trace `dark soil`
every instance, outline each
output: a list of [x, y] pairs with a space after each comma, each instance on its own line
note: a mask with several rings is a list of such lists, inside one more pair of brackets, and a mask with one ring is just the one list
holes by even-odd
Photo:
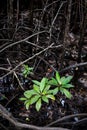
[[[80, 35], [80, 30], [78, 29], [81, 21], [77, 17], [76, 25], [78, 22], [79, 26], [75, 25], [72, 21], [70, 25], [71, 25], [67, 39], [67, 44], [64, 50], [63, 43], [65, 26], [64, 15], [59, 15], [55, 22], [55, 25], [52, 30], [52, 34], [51, 39], [48, 31], [51, 25], [52, 19], [56, 12], [59, 5], [55, 4], [47, 9], [47, 12], [44, 17], [45, 17], [40, 25], [40, 30], [38, 30], [39, 26], [38, 21], [42, 15], [38, 6], [38, 10], [34, 10], [33, 17], [33, 23], [29, 25], [28, 22], [30, 22], [27, 15], [28, 10], [26, 4], [20, 10], [18, 23], [17, 24], [15, 9], [14, 10], [14, 25], [8, 28], [7, 17], [6, 12], [3, 12], [3, 8], [1, 7], [0, 26], [0, 51], [1, 49], [0, 58], [0, 104], [2, 104], [18, 121], [39, 126], [45, 126], [54, 121], [68, 115], [83, 113], [87, 113], [87, 64], [84, 66], [72, 67], [74, 65], [87, 62], [87, 28], [84, 29], [84, 40], [82, 44], [80, 63], [78, 60]], [[69, 90], [73, 96], [71, 99], [67, 99], [65, 96], [60, 93], [56, 96], [56, 100], [52, 101], [48, 104], [43, 103], [41, 110], [37, 112], [34, 105], [31, 106], [29, 110], [26, 110], [24, 104], [19, 99], [23, 94], [24, 91], [20, 88], [19, 80], [24, 90], [32, 89], [32, 80], [34, 79], [39, 80], [43, 77], [47, 77], [49, 78], [55, 75], [55, 70], [59, 71], [61, 76], [65, 76], [72, 75], [73, 77], [71, 82], [75, 87]], [[59, 127], [69, 128], [73, 130], [87, 130], [87, 118], [79, 117], [75, 117], [59, 123], [55, 123], [53, 126]], [[25, 63], [34, 68], [34, 74], [30, 75], [26, 78], [22, 75], [22, 71], [23, 67], [22, 65], [15, 70], [17, 77], [12, 73], [8, 74], [9, 70], [13, 69], [22, 62], [42, 50], [52, 44], [53, 42], [54, 44], [52, 48], [33, 58]], [[47, 32], [34, 36], [27, 41], [36, 44], [34, 46], [24, 41], [20, 43], [8, 48], [4, 50], [3, 49], [9, 45], [16, 42], [26, 38], [32, 34], [33, 34], [39, 31], [45, 31]], [[10, 130], [14, 127], [5, 119], [0, 116], [0, 129], [6, 129]], [[71, 12], [71, 21], [75, 17], [73, 13], [76, 11], [72, 5], [73, 12]], [[63, 10], [67, 7], [65, 5], [65, 8], [61, 9], [60, 13], [64, 14]], [[68, 66], [72, 66], [71, 68], [67, 69]], [[16, 8], [15, 3], [14, 4], [14, 8]], [[53, 17], [51, 15], [53, 10]], [[60, 48], [56, 46], [61, 45]], [[3, 1], [1, 6], [3, 7]], [[62, 55], [64, 51], [64, 57]], [[36, 39], [39, 37], [39, 40]]]

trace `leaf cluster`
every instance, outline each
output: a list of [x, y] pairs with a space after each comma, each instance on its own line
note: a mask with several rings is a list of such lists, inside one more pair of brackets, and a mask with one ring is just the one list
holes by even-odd
[[64, 77], [66, 76], [60, 77], [60, 76], [58, 72], [56, 72], [56, 74], [55, 78], [52, 78], [49, 82], [50, 85], [56, 86], [55, 91], [56, 93], [54, 94], [57, 94], [59, 90], [63, 95], [64, 93], [66, 97], [70, 99], [72, 96], [70, 92], [67, 90], [73, 87], [72, 83], [71, 85], [70, 82], [73, 77], [72, 76]]
[[48, 103], [49, 103], [49, 99], [55, 100], [55, 98], [53, 94], [53, 90], [50, 90], [51, 85], [48, 84], [48, 79], [46, 78], [42, 78], [41, 82], [37, 81], [38, 80], [33, 80], [34, 85], [33, 83], [33, 89], [32, 90], [28, 90], [24, 92], [24, 96], [26, 96], [24, 98], [20, 98], [20, 100], [24, 101], [24, 105], [26, 106], [26, 109], [29, 109], [29, 106], [33, 104], [35, 104], [35, 107], [37, 111], [39, 111], [41, 107], [42, 103], [42, 101]]
[[[33, 80], [31, 81], [35, 84], [33, 84], [33, 88], [30, 90], [25, 91], [24, 93], [24, 97], [20, 98], [21, 101], [24, 101], [24, 106], [25, 104], [26, 109], [29, 109], [30, 105], [35, 104], [35, 107], [37, 111], [39, 111], [41, 107], [43, 102], [49, 103], [49, 99], [54, 100], [55, 100], [55, 95], [59, 92], [60, 92], [66, 96], [66, 97], [70, 99], [72, 96], [68, 89], [72, 88], [73, 86], [74, 85], [70, 84], [70, 82], [72, 78], [72, 76], [64, 77], [66, 76], [60, 77], [60, 76], [58, 72], [56, 70], [56, 74], [54, 78], [53, 76], [50, 80], [47, 78], [43, 77], [41, 81]], [[51, 89], [51, 86], [53, 86], [56, 88]], [[26, 67], [27, 69], [27, 66]]]
[[29, 67], [28, 65], [23, 65], [23, 72], [22, 73], [25, 78], [30, 74], [34, 73], [33, 72], [33, 67]]

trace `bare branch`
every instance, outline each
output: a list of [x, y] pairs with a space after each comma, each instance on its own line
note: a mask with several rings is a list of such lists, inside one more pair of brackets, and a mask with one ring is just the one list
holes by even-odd
[[57, 123], [61, 123], [59, 122], [64, 121], [71, 118], [78, 117], [87, 117], [87, 113], [82, 113], [78, 114], [74, 114], [66, 116], [63, 117], [57, 120], [52, 122], [53, 123], [51, 123], [46, 126], [51, 126]]
[[0, 103], [0, 112], [1, 116], [2, 116], [6, 119], [11, 123], [14, 125], [15, 125], [15, 127], [19, 128], [17, 127], [21, 128], [26, 128], [36, 130], [70, 130], [66, 128], [54, 127], [41, 127], [33, 125], [25, 124], [19, 122], [13, 117], [11, 113], [7, 111], [5, 107], [3, 107]]
[[5, 75], [1, 77], [0, 78], [1, 79], [12, 73], [19, 67], [30, 60], [41, 54], [46, 51], [52, 47], [54, 43], [52, 43], [52, 44], [43, 50], [37, 53], [31, 57], [30, 57], [22, 62], [13, 69], [9, 71], [11, 72], [9, 72]]
[[26, 38], [21, 40], [8, 45], [2, 49], [1, 48], [0, 53], [9, 48], [17, 44], [24, 42], [33, 37], [37, 35], [38, 34], [44, 33], [48, 31], [41, 31], [39, 32], [38, 32], [34, 34], [33, 34]]

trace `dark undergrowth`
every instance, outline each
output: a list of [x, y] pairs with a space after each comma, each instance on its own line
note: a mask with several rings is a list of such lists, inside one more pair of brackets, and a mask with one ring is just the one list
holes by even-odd
[[[71, 1], [66, 1], [62, 0], [58, 1], [50, 0], [28, 2], [28, 0], [22, 0], [18, 2], [14, 1], [13, 6], [8, 1], [8, 6], [6, 6], [6, 1], [2, 1], [0, 5], [1, 9], [0, 10], [0, 66], [0, 102], [13, 116], [16, 120], [20, 122], [37, 126], [50, 126], [66, 128], [74, 130], [82, 130], [80, 129], [87, 130], [86, 122], [87, 124], [87, 118], [85, 118], [87, 115], [82, 116], [74, 116], [73, 118], [69, 118], [60, 122], [54, 122], [55, 121], [69, 115], [82, 114], [87, 113], [87, 21], [86, 10], [87, 3], [85, 0], [81, 0], [77, 2], [77, 0]], [[32, 80], [40, 80], [44, 77], [50, 78], [55, 75], [56, 70], [57, 72], [58, 70], [61, 76], [70, 76], [68, 75], [74, 76], [71, 83], [75, 86], [70, 91], [72, 95], [72, 99], [68, 99], [59, 92], [56, 96], [56, 101], [50, 101], [49, 104], [43, 103], [41, 110], [37, 112], [34, 105], [31, 106], [29, 110], [26, 110], [24, 104], [19, 99], [23, 94], [24, 91], [32, 88]], [[4, 118], [0, 116], [0, 129], [5, 129], [10, 130], [14, 128], [10, 122]], [[26, 64], [34, 68], [33, 74], [29, 75], [25, 78], [22, 72], [23, 68], [23, 64]], [[53, 122], [55, 123], [49, 124]]]

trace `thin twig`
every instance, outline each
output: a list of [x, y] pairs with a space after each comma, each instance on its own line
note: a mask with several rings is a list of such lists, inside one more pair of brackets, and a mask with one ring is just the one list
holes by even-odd
[[82, 113], [78, 114], [74, 114], [62, 117], [63, 118], [57, 119], [58, 120], [51, 122], [53, 123], [51, 123], [46, 126], [51, 126], [57, 123], [61, 123], [59, 122], [63, 121], [76, 117], [87, 117], [87, 113]]
[[40, 46], [29, 41], [27, 41], [25, 42], [36, 47], [41, 49], [45, 49], [44, 48]]
[[2, 79], [8, 75], [12, 73], [19, 67], [30, 60], [41, 54], [51, 48], [54, 44], [53, 42], [52, 44], [43, 50], [37, 53], [31, 57], [30, 57], [19, 64], [13, 69], [9, 71], [11, 72], [9, 72], [5, 75], [1, 77], [0, 78], [1, 79]]
[[24, 90], [23, 86], [22, 86], [20, 81], [15, 71], [13, 73], [16, 78], [21, 89]]
[[[78, 67], [82, 67], [87, 65], [87, 62], [82, 62], [84, 63], [80, 63], [73, 65], [72, 65], [63, 69], [60, 71], [58, 72], [62, 73], [67, 71], [68, 70]], [[0, 70], [10, 71], [8, 69], [1, 67], [0, 66]], [[55, 68], [52, 69], [55, 71]], [[3, 77], [0, 77], [1, 80]], [[10, 75], [8, 73], [6, 75]], [[3, 76], [5, 77], [5, 75]], [[12, 70], [11, 69], [11, 71], [12, 71]]]
[[[15, 71], [13, 71], [13, 73], [18, 82], [19, 85], [22, 90], [24, 90], [24, 88], [23, 88], [19, 79]], [[10, 66], [11, 69], [12, 67], [12, 65], [9, 59], [7, 57], [7, 60]], [[9, 68], [9, 70], [10, 70], [10, 69]]]
[[59, 71], [61, 73], [66, 72], [68, 70], [79, 67], [86, 66], [87, 64], [87, 62], [82, 62], [84, 63], [80, 63], [73, 65], [72, 65], [63, 69]]
[[21, 40], [8, 45], [2, 49], [1, 48], [0, 53], [13, 46], [20, 43], [24, 42], [33, 37], [37, 35], [38, 34], [45, 33], [49, 33], [46, 31], [41, 31], [39, 32], [38, 32], [34, 34], [33, 34], [26, 38]]
[[52, 22], [51, 27], [49, 31], [50, 33], [51, 31], [53, 26], [56, 20], [61, 9], [64, 4], [65, 3], [67, 2], [65, 1], [66, 2], [62, 2], [54, 18]]

